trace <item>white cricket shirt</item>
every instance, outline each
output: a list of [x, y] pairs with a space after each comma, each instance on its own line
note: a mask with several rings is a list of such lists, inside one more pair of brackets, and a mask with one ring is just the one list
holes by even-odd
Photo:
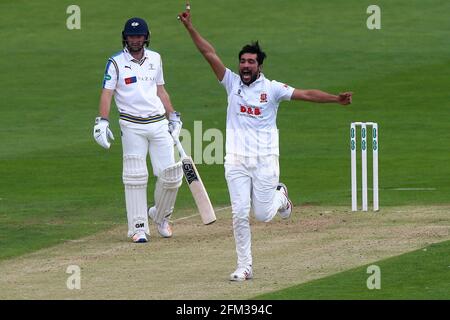
[[107, 63], [104, 77], [103, 88], [114, 90], [114, 96], [116, 104], [120, 113], [139, 118], [147, 118], [165, 114], [165, 109], [160, 99], [157, 95], [157, 85], [164, 85], [162, 62], [160, 55], [156, 52], [144, 48], [144, 53], [143, 58], [139, 61], [132, 57], [125, 47], [123, 50], [110, 58]]
[[252, 157], [272, 155], [279, 155], [279, 145], [278, 130], [276, 124], [276, 117], [279, 104], [282, 101], [291, 99], [294, 89], [288, 85], [272, 80], [266, 79], [262, 73], [258, 79], [249, 86], [245, 85], [241, 80], [239, 75], [226, 68], [225, 74], [221, 84], [225, 87], [228, 97], [226, 141], [226, 154], [232, 154], [247, 157]]

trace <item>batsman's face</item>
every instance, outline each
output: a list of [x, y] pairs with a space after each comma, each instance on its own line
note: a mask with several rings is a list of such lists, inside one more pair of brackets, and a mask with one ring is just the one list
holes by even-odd
[[239, 66], [239, 71], [240, 77], [243, 83], [247, 85], [249, 85], [255, 81], [259, 76], [261, 70], [261, 66], [258, 64], [257, 59], [257, 54], [249, 53], [245, 53], [241, 55]]
[[135, 35], [131, 36], [127, 36], [126, 39], [127, 44], [128, 48], [131, 52], [138, 52], [142, 50], [144, 46], [145, 40], [146, 37], [143, 35]]

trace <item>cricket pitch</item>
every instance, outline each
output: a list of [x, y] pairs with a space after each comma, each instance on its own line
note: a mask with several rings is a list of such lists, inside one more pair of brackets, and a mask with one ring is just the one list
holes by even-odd
[[[133, 244], [126, 237], [126, 224], [82, 239], [71, 241], [16, 258], [0, 261], [0, 299], [199, 299], [247, 299], [257, 295], [305, 282], [420, 248], [429, 244], [450, 239], [448, 221], [450, 205], [442, 206], [417, 206], [381, 208], [380, 213], [366, 212], [352, 213], [349, 208], [304, 206], [295, 208], [291, 220], [284, 221], [277, 217], [270, 223], [257, 222], [252, 218], [252, 247], [255, 279], [241, 283], [230, 282], [227, 277], [234, 271], [236, 259], [230, 209], [219, 212], [215, 223], [208, 226], [202, 224], [199, 215], [174, 221], [174, 237], [170, 239], [161, 238], [157, 233], [155, 226], [151, 225], [150, 243]], [[70, 275], [66, 271], [69, 265], [78, 265], [81, 271], [81, 289], [68, 290], [66, 283]]]

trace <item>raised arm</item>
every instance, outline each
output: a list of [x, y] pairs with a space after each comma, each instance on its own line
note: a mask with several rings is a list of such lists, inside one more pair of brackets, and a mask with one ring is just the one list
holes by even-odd
[[178, 16], [180, 20], [186, 28], [190, 35], [193, 41], [197, 48], [207, 61], [210, 65], [219, 81], [222, 81], [224, 77], [226, 69], [223, 63], [219, 57], [216, 53], [214, 48], [207, 40], [203, 38], [200, 34], [194, 27], [191, 20], [190, 8], [191, 7], [187, 6], [186, 11], [182, 13]]
[[348, 92], [340, 93], [337, 95], [330, 94], [319, 90], [313, 89], [309, 90], [295, 89], [291, 97], [291, 100], [300, 100], [312, 102], [323, 103], [338, 103], [342, 105], [349, 105], [352, 101], [352, 92]]

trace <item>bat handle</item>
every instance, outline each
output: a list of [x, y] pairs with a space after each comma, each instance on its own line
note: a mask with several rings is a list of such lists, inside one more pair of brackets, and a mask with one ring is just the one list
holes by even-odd
[[186, 158], [187, 156], [181, 144], [181, 143], [178, 138], [174, 138], [174, 141], [178, 150], [180, 154], [181, 158]]

